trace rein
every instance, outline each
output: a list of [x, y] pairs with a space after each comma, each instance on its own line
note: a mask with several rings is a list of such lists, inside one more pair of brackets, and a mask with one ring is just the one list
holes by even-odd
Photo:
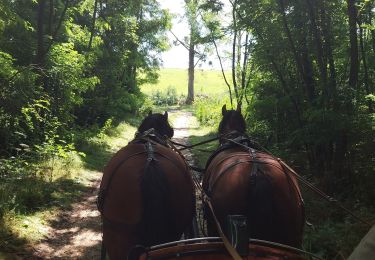
[[[250, 140], [251, 144], [257, 147], [261, 151], [265, 152], [273, 157], [274, 159], [278, 161], [283, 168], [286, 169], [296, 177], [296, 179], [306, 186], [308, 188], [313, 191], [325, 200], [331, 203], [334, 203], [334, 205], [344, 211], [355, 219], [371, 227], [372, 226], [369, 222], [362, 219], [356, 215], [350, 210], [345, 207], [336, 199], [328, 195], [322, 191], [306, 180], [300, 175], [297, 173], [288, 165], [282, 160], [280, 158], [276, 157], [270, 152], [259, 144], [253, 140]], [[176, 143], [175, 144], [183, 147], [181, 150], [189, 149], [194, 147], [214, 141], [220, 139], [222, 139], [247, 149], [253, 149], [247, 145], [240, 143], [233, 139], [226, 137], [236, 133], [236, 131], [224, 134], [221, 134], [217, 137], [203, 141], [193, 145], [187, 146]]]
[[195, 144], [191, 145], [186, 145], [182, 144], [172, 141], [171, 142], [176, 145], [179, 146], [184, 147], [178, 150], [180, 150], [180, 151], [193, 148], [193, 147], [200, 146], [200, 145], [208, 143], [220, 139], [220, 135], [219, 137], [212, 138]]
[[[303, 178], [302, 176], [297, 173], [288, 165], [282, 160], [280, 158], [276, 157], [271, 153], [269, 151], [262, 147], [262, 150], [268, 153], [269, 154], [280, 163], [284, 170], [286, 169], [294, 175], [298, 181], [299, 181], [322, 198], [331, 203], [332, 203], [350, 215], [357, 220], [369, 226], [370, 227], [372, 226], [369, 222], [362, 219], [356, 215], [351, 211], [345, 207], [336, 199], [328, 195]], [[237, 142], [231, 139], [223, 138], [226, 140], [233, 143], [243, 147], [248, 148], [247, 146]], [[261, 147], [258, 143], [257, 146]]]
[[[297, 180], [313, 191], [321, 197], [327, 201], [332, 203], [350, 215], [357, 220], [371, 227], [370, 223], [362, 219], [356, 215], [351, 211], [345, 207], [336, 199], [326, 194], [322, 191], [306, 180], [282, 160], [274, 155], [265, 148], [253, 140], [249, 140], [251, 145], [257, 149], [270, 155], [279, 162], [285, 173], [289, 172], [293, 174]], [[223, 232], [220, 224], [217, 218], [209, 196], [205, 193], [199, 181], [193, 174], [193, 180], [196, 187], [201, 193], [204, 201], [206, 202], [211, 212], [213, 217], [219, 234], [227, 250], [234, 260], [239, 260], [243, 258], [237, 253], [237, 251], [229, 241]], [[221, 139], [226, 141], [237, 145], [249, 150], [251, 156], [254, 160], [254, 149], [231, 138], [228, 138], [237, 132], [229, 132], [231, 133], [221, 134], [214, 138], [209, 139], [192, 145], [186, 145], [182, 144], [169, 140], [173, 147], [178, 146], [183, 147], [179, 149], [175, 148], [179, 151], [189, 149], [214, 141]], [[193, 166], [188, 166], [192, 169], [199, 172], [204, 172], [204, 170], [198, 168]], [[301, 201], [303, 204], [303, 200], [300, 193], [298, 192], [300, 196]], [[309, 253], [304, 251], [303, 251], [303, 253]], [[314, 255], [313, 256], [320, 259]]]

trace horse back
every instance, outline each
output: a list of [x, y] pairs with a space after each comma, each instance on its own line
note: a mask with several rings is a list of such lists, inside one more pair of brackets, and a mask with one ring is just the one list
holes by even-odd
[[202, 185], [204, 190], [210, 197], [213, 204], [220, 223], [224, 226], [227, 215], [247, 215], [250, 235], [253, 238], [269, 240], [294, 246], [299, 246], [301, 242], [304, 222], [304, 213], [302, 197], [296, 180], [293, 175], [285, 171], [281, 164], [273, 157], [265, 153], [257, 151], [251, 152], [239, 147], [224, 150], [217, 154], [211, 161], [206, 170]]
[[[142, 205], [141, 182], [145, 169], [147, 158], [147, 153], [144, 144], [137, 143], [133, 143], [119, 150], [111, 159], [104, 169], [100, 190], [105, 192], [105, 196], [102, 211], [102, 215], [107, 219], [114, 222], [129, 225], [134, 225], [140, 222], [143, 210]], [[193, 211], [192, 199], [194, 192], [193, 184], [189, 170], [183, 158], [171, 149], [158, 144], [154, 146], [154, 157], [164, 172], [168, 183], [170, 194], [174, 194], [170, 197], [170, 203], [176, 214], [180, 215], [182, 212]], [[183, 211], [179, 209], [179, 205], [187, 205], [187, 211]]]

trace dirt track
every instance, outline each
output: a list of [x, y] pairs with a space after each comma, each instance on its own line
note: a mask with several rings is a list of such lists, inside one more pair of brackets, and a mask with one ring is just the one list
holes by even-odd
[[[100, 215], [96, 208], [96, 199], [98, 187], [100, 183], [101, 176], [101, 172], [92, 172], [92, 178], [91, 189], [83, 196], [81, 201], [72, 205], [72, 210], [59, 212], [56, 220], [45, 227], [48, 231], [48, 236], [38, 244], [30, 246], [33, 255], [27, 259], [100, 259], [101, 233], [101, 226]], [[175, 131], [174, 140], [180, 143], [187, 144], [189, 135], [189, 121], [192, 116], [191, 112], [175, 112], [171, 111], [170, 115], [177, 113], [173, 125]], [[188, 151], [183, 153], [189, 163], [192, 163], [192, 156]]]

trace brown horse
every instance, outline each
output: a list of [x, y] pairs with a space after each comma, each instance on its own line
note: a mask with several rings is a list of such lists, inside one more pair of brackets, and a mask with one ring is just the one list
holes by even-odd
[[111, 259], [126, 259], [134, 246], [141, 245], [145, 247], [171, 241], [178, 240], [191, 223], [195, 210], [195, 193], [193, 183], [189, 169], [183, 157], [168, 145], [167, 138], [173, 137], [173, 130], [168, 122], [168, 113], [163, 114], [150, 114], [144, 119], [139, 128], [135, 139], [115, 154], [104, 169], [104, 173], [100, 187], [98, 202], [98, 207], [101, 213], [103, 222], [103, 244]]
[[[226, 226], [227, 215], [243, 215], [247, 217], [249, 238], [266, 240], [296, 247], [301, 247], [304, 222], [304, 210], [302, 197], [296, 180], [277, 159], [266, 153], [255, 149], [250, 140], [245, 134], [246, 126], [240, 111], [232, 110], [227, 111], [224, 104], [222, 111], [223, 118], [219, 125], [220, 147], [211, 157], [207, 163], [206, 170], [203, 180], [203, 189], [210, 198], [216, 215], [222, 227]], [[215, 223], [212, 215], [206, 206], [207, 223], [209, 235], [216, 235]]]

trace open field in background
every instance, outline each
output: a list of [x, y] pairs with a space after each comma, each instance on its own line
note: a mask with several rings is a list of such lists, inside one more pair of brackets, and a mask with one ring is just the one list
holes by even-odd
[[[170, 88], [175, 88], [177, 95], [181, 96], [182, 95], [187, 96], [187, 90], [188, 74], [187, 69], [170, 69], [165, 68], [160, 70], [160, 75], [158, 83], [154, 84], [146, 84], [141, 87], [141, 91], [147, 95], [151, 95], [158, 90], [162, 92], [166, 92]], [[199, 69], [195, 71], [195, 94], [198, 95], [202, 94], [205, 95], [227, 95], [228, 89], [222, 76], [221, 71], [217, 70], [199, 70]], [[228, 78], [229, 73], [226, 73]]]

